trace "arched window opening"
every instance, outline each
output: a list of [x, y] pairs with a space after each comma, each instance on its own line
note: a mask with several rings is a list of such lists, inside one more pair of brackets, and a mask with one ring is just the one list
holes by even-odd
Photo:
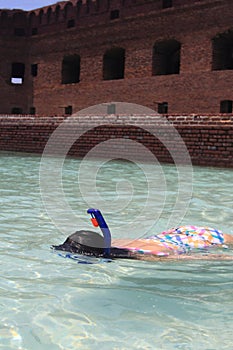
[[23, 36], [27, 33], [25, 31], [26, 23], [26, 18], [25, 14], [20, 12], [16, 12], [13, 16], [13, 17], [14, 35], [19, 36]]
[[6, 11], [2, 11], [1, 14], [0, 21], [1, 19], [1, 24], [3, 24], [7, 23], [8, 19], [8, 15]]
[[26, 17], [25, 13], [20, 12], [16, 12], [13, 16], [13, 20], [14, 24], [23, 26], [24, 25], [26, 24]]
[[62, 84], [66, 84], [77, 83], [80, 81], [80, 56], [78, 55], [73, 55], [69, 56], [65, 56], [63, 59], [62, 64]]
[[86, 0], [86, 14], [89, 14], [90, 12], [91, 4], [91, 0]]
[[44, 13], [45, 12], [41, 9], [39, 13], [39, 24], [42, 24]]
[[50, 24], [51, 20], [52, 13], [52, 9], [50, 6], [47, 11], [47, 24]]
[[34, 10], [32, 13], [31, 11], [28, 18], [30, 30], [29, 34], [30, 33], [32, 35], [37, 35], [38, 33], [38, 28], [37, 28], [39, 23], [38, 22], [38, 18], [35, 13]]
[[100, 0], [96, 0], [95, 3], [95, 10], [98, 11], [100, 10]]
[[78, 18], [80, 15], [82, 4], [82, 0], [78, 0], [76, 6], [76, 14]]
[[60, 13], [60, 5], [57, 5], [55, 11], [55, 19], [57, 23], [59, 21]]
[[233, 68], [233, 30], [217, 35], [212, 41], [212, 70], [232, 70]]
[[109, 50], [104, 54], [103, 61], [103, 79], [105, 80], [122, 79], [124, 78], [125, 58], [125, 49], [121, 48], [114, 48]]
[[174, 40], [169, 40], [165, 41], [162, 41], [155, 44], [153, 48], [153, 56], [152, 71], [152, 75], [160, 75], [179, 74], [180, 70], [180, 55], [181, 45], [178, 41]]
[[11, 83], [14, 84], [19, 84], [19, 85], [23, 84], [25, 71], [25, 65], [24, 63], [16, 62], [14, 63], [12, 63], [11, 76]]
[[69, 2], [68, 2], [65, 7], [64, 10], [64, 15], [65, 19], [69, 18], [73, 16], [73, 5]]
[[33, 27], [35, 25], [36, 21], [36, 17], [35, 12], [31, 12], [29, 16], [29, 23], [30, 27]]

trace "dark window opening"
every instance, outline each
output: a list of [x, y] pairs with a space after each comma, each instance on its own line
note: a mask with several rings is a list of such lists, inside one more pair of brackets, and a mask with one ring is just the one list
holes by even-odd
[[25, 69], [25, 65], [22, 63], [18, 63], [12, 63], [11, 81], [12, 84], [22, 84], [24, 79]]
[[212, 44], [212, 56], [213, 54], [212, 61], [212, 70], [232, 70], [233, 68], [233, 31], [229, 31], [229, 32], [221, 34], [220, 34], [213, 39]]
[[166, 102], [161, 102], [163, 103], [158, 103], [158, 113], [163, 114], [167, 114], [168, 112], [168, 103]]
[[38, 75], [38, 65], [36, 64], [32, 64], [31, 67], [31, 74], [34, 78], [35, 77]]
[[160, 42], [154, 45], [153, 52], [152, 75], [160, 75], [179, 74], [180, 70], [180, 51], [181, 47], [180, 43], [175, 40], [170, 40], [166, 41]]
[[36, 108], [34, 107], [30, 107], [30, 112], [29, 110], [30, 115], [35, 115], [36, 113]]
[[23, 28], [14, 28], [14, 35], [17, 36], [25, 36], [25, 29]]
[[90, 13], [90, 0], [86, 0], [86, 12], [87, 14]]
[[57, 5], [55, 11], [55, 18], [56, 22], [59, 21], [60, 13], [60, 5]]
[[77, 83], [80, 81], [80, 56], [78, 55], [73, 55], [71, 56], [65, 56], [62, 62], [62, 84], [66, 84]]
[[233, 101], [229, 100], [224, 100], [220, 102], [220, 113], [232, 113], [232, 111]]
[[33, 35], [37, 35], [38, 33], [38, 28], [34, 27], [36, 28], [32, 28], [31, 33]]
[[65, 107], [65, 114], [70, 115], [72, 115], [73, 111], [73, 109], [71, 105], [69, 105]]
[[80, 0], [77, 2], [76, 11], [77, 17], [79, 17], [81, 11], [82, 5], [82, 0]]
[[34, 23], [36, 22], [36, 17], [35, 12], [31, 12], [29, 16], [29, 24], [30, 28], [32, 28]]
[[8, 15], [6, 11], [1, 11], [1, 23], [4, 24], [6, 23], [8, 19]]
[[47, 23], [48, 25], [51, 21], [52, 10], [50, 7], [47, 11]]
[[173, 1], [171, 0], [163, 0], [162, 3], [162, 8], [169, 8], [173, 6]]
[[96, 11], [99, 11], [100, 7], [100, 0], [96, 0], [95, 3], [95, 7]]
[[107, 114], [109, 115], [117, 113], [116, 112], [116, 105], [114, 104], [109, 104], [107, 107]]
[[110, 19], [112, 20], [120, 18], [119, 17], [119, 11], [117, 8], [116, 10], [112, 10], [110, 13]]
[[11, 111], [12, 114], [23, 114], [22, 108], [17, 107], [13, 107]]
[[106, 52], [103, 58], [103, 78], [104, 80], [123, 79], [124, 77], [125, 56], [125, 49], [121, 48], [115, 48]]
[[71, 28], [75, 26], [75, 20], [73, 19], [69, 19], [71, 20], [68, 20], [67, 24], [67, 28]]
[[42, 24], [43, 19], [44, 15], [44, 11], [42, 10], [40, 10], [39, 15], [39, 24]]
[[73, 7], [72, 3], [68, 2], [65, 7], [64, 10], [64, 18], [66, 19], [71, 17], [73, 11]]

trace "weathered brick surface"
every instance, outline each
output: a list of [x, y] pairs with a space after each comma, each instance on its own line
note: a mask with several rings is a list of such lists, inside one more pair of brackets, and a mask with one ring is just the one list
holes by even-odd
[[[112, 101], [116, 101], [137, 103], [157, 110], [157, 102], [168, 101], [169, 113], [189, 114], [194, 113], [219, 113], [220, 100], [233, 100], [232, 82], [233, 78], [233, 70], [212, 71], [212, 39], [218, 34], [232, 29], [233, 2], [228, 0], [174, 0], [172, 8], [162, 9], [162, 0], [126, 0], [101, 0], [98, 7], [97, 1], [84, 2], [78, 12], [77, 0], [71, 0], [72, 6], [64, 2], [33, 11], [18, 14], [17, 11], [0, 11], [0, 103], [0, 113], [10, 113], [13, 107], [21, 107], [24, 113], [29, 113], [30, 107], [34, 106], [38, 114], [54, 115], [64, 113], [64, 106], [72, 105], [75, 112], [91, 105]], [[181, 43], [181, 57], [180, 74], [152, 76], [152, 49], [155, 42], [174, 38]], [[126, 50], [125, 73], [124, 79], [106, 81], [102, 79], [103, 56], [106, 50], [114, 47], [122, 47]], [[61, 85], [61, 65], [64, 55], [78, 54], [81, 58], [80, 83]], [[11, 86], [10, 81], [11, 62], [25, 62], [25, 78], [22, 86]], [[120, 18], [110, 21], [110, 11], [119, 8]], [[38, 77], [32, 77], [30, 71], [31, 64], [38, 64]], [[25, 28], [25, 37], [14, 36], [14, 28]], [[72, 18], [75, 22], [75, 27], [67, 29], [67, 22]], [[31, 35], [33, 29], [37, 29], [37, 35]]]
[[[69, 154], [76, 157], [83, 157], [95, 146], [107, 140], [111, 140], [111, 147], [102, 149], [97, 155], [101, 157], [111, 158], [118, 154], [119, 148], [122, 148], [122, 154], [127, 156], [129, 150], [122, 140], [131, 140], [136, 141], [129, 146], [131, 153], [135, 158], [141, 160], [146, 160], [143, 153], [141, 159], [138, 153], [138, 143], [142, 144], [155, 155], [158, 160], [162, 162], [174, 162], [174, 158], [169, 151], [172, 150], [176, 155], [176, 161], [180, 162], [184, 161], [182, 140], [185, 144], [193, 164], [198, 165], [207, 165], [233, 167], [233, 116], [207, 116], [203, 115], [177, 116], [173, 115], [166, 117], [170, 124], [165, 120], [156, 119], [158, 116], [111, 116], [81, 116], [72, 118], [60, 117], [36, 117], [14, 116], [0, 116], [0, 150], [11, 151], [19, 151], [37, 153], [42, 153], [53, 132], [66, 121], [66, 128], [59, 133], [51, 153], [56, 154], [61, 154], [64, 150], [64, 146], [73, 136], [76, 141], [69, 150]], [[173, 125], [182, 138], [179, 139], [174, 138]], [[166, 144], [166, 147], [157, 136], [162, 137]], [[118, 139], [122, 139], [119, 147]]]

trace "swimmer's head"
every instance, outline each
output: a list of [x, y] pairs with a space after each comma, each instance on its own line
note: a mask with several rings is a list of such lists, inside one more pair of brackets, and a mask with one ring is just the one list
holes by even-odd
[[[95, 232], [86, 230], [81, 230], [72, 234], [67, 238], [63, 244], [56, 246], [52, 246], [53, 249], [58, 250], [65, 251], [73, 253], [85, 255], [99, 257], [103, 257], [105, 254], [105, 247], [104, 238], [99, 234]], [[111, 247], [110, 252], [110, 257], [115, 258], [133, 258], [132, 254], [129, 250]]]

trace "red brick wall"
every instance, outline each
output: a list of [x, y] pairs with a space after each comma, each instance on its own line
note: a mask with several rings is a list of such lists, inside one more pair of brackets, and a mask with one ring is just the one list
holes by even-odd
[[[12, 108], [15, 107], [21, 108], [24, 112], [28, 112], [30, 107], [32, 106], [32, 89], [31, 80], [29, 79], [30, 69], [28, 62], [28, 49], [30, 45], [28, 39], [24, 36], [20, 37], [14, 35], [15, 28], [26, 28], [27, 23], [26, 18], [26, 14], [22, 11], [1, 10], [0, 13], [0, 113], [11, 113]], [[15, 85], [11, 83], [11, 66], [13, 62], [25, 63], [25, 77], [23, 85]]]
[[[131, 116], [120, 124], [119, 123], [116, 116], [100, 117], [91, 117], [87, 116], [69, 119], [70, 126], [67, 132], [60, 135], [55, 142], [56, 153], [64, 150], [64, 141], [69, 142], [72, 133], [76, 127], [81, 136], [70, 149], [69, 155], [78, 157], [82, 157], [96, 145], [107, 140], [122, 139], [130, 139], [142, 144], [154, 154], [160, 162], [174, 162], [169, 152], [157, 138], [147, 130], [152, 130], [156, 127], [157, 132], [165, 134], [166, 140], [170, 142], [170, 149], [177, 148], [178, 152], [181, 145], [174, 140], [169, 125], [157, 123], [153, 116], [148, 117]], [[213, 116], [194, 115], [190, 116], [168, 116], [167, 119], [176, 129], [185, 143], [190, 155], [193, 164], [198, 165], [208, 165], [233, 167], [233, 116]], [[42, 153], [46, 144], [52, 133], [67, 118], [61, 117], [35, 117], [13, 116], [0, 116], [0, 150], [9, 151], [16, 151], [38, 153]], [[99, 153], [99, 156], [103, 156], [111, 157], [111, 154], [104, 150]], [[84, 131], [90, 128], [97, 121], [99, 126], [92, 129], [84, 134]], [[131, 151], [137, 156], [136, 142], [132, 147]], [[181, 162], [183, 158], [182, 151], [179, 158]]]
[[[8, 12], [8, 21], [6, 27], [0, 17], [1, 36], [0, 41], [0, 76], [4, 78], [0, 80], [0, 113], [10, 113], [12, 107], [21, 107], [24, 113], [29, 113], [30, 107], [34, 106], [38, 114], [52, 115], [64, 113], [64, 106], [73, 105], [73, 113], [91, 105], [113, 101], [137, 103], [157, 110], [157, 102], [168, 102], [169, 113], [209, 113], [218, 114], [221, 100], [233, 100], [232, 82], [233, 78], [233, 70], [212, 71], [212, 38], [232, 28], [233, 2], [228, 0], [174, 0], [172, 8], [162, 9], [162, 0], [125, 0], [100, 1], [101, 7], [97, 9], [95, 0], [91, 4], [88, 13], [85, 0], [80, 11], [77, 15], [77, 0], [72, 0], [73, 6], [68, 12], [65, 19], [65, 2], [60, 3], [60, 15], [56, 21], [56, 4], [44, 8], [40, 24], [39, 19], [40, 9], [23, 14], [21, 21], [14, 19], [14, 13]], [[152, 76], [152, 48], [156, 41], [174, 39], [181, 43], [181, 57], [180, 74]], [[106, 50], [116, 46], [126, 48], [125, 79], [102, 81], [103, 56]], [[81, 58], [81, 69], [80, 82], [76, 84], [61, 84], [61, 65], [64, 55], [78, 54]], [[9, 68], [12, 60], [25, 61], [26, 66], [25, 83], [21, 86], [9, 86]], [[15, 26], [25, 26], [26, 37], [16, 37], [12, 34]], [[110, 21], [110, 10], [119, 9], [121, 18]], [[30, 71], [30, 64], [38, 64], [38, 77], [32, 77]], [[75, 27], [67, 30], [67, 22], [70, 18], [75, 20]], [[38, 28], [38, 35], [31, 35], [32, 28]], [[48, 20], [48, 12], [51, 7], [51, 16]]]
[[[226, 1], [208, 1], [204, 4], [189, 2], [189, 6], [172, 8], [163, 10], [157, 6], [161, 1], [153, 2], [154, 10], [150, 10], [153, 3], [141, 5], [141, 16], [137, 15], [133, 16], [133, 7], [123, 10], [128, 12], [123, 21], [107, 22], [103, 25], [88, 26], [88, 18], [86, 23], [80, 22], [78, 32], [75, 28], [62, 33], [33, 38], [31, 51], [33, 58], [39, 65], [39, 76], [34, 81], [34, 104], [39, 114], [56, 113], [63, 113], [62, 106], [72, 105], [74, 112], [86, 107], [103, 102], [116, 101], [137, 103], [157, 110], [157, 102], [168, 101], [169, 113], [219, 113], [220, 101], [226, 99], [233, 100], [233, 94], [232, 89], [233, 71], [211, 71], [212, 53], [212, 44], [211, 39], [219, 32], [225, 31], [232, 26], [232, 19], [233, 5]], [[182, 43], [180, 75], [152, 76], [152, 49], [155, 41], [174, 38]], [[114, 46], [120, 46], [126, 48], [125, 78], [121, 80], [102, 81], [102, 65], [104, 51]], [[81, 80], [79, 84], [61, 85], [61, 62], [64, 54], [71, 54], [76, 53], [81, 56]]]

